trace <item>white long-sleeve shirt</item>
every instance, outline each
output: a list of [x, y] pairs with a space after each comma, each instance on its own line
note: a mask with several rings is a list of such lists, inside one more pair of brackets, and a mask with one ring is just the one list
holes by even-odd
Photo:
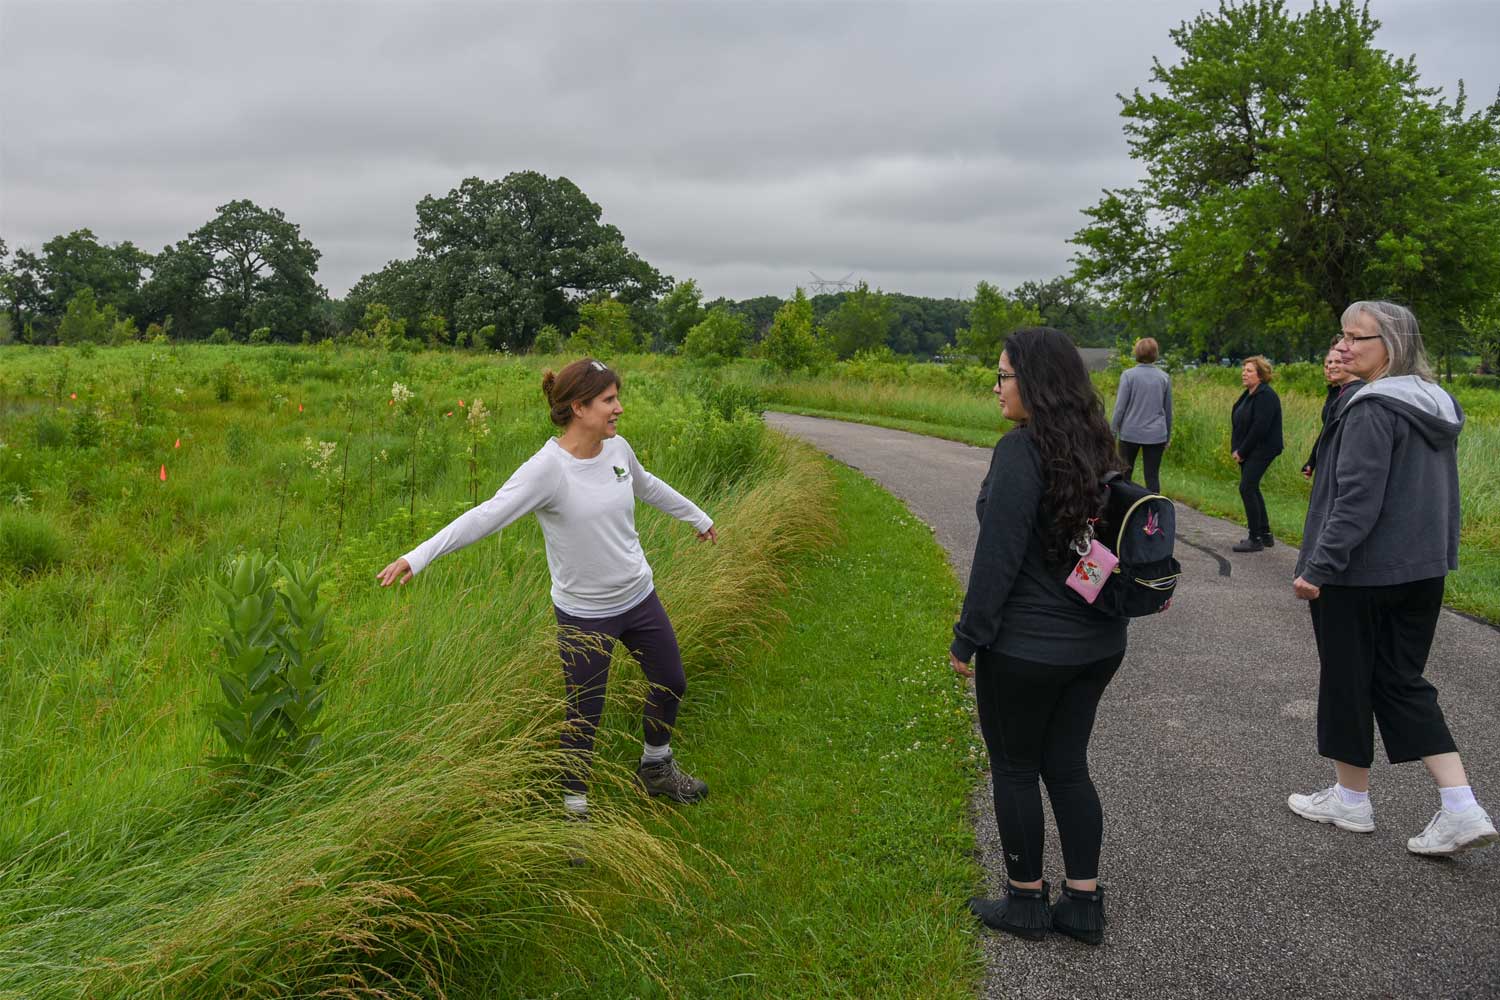
[[573, 617], [608, 618], [633, 608], [653, 590], [653, 575], [640, 544], [635, 524], [635, 502], [638, 498], [704, 532], [714, 524], [709, 516], [670, 486], [645, 470], [624, 438], [617, 436], [603, 440], [600, 454], [587, 460], [573, 457], [553, 437], [517, 470], [491, 499], [467, 511], [405, 556], [415, 576], [435, 559], [495, 533], [529, 513], [535, 513], [543, 532], [555, 606]]

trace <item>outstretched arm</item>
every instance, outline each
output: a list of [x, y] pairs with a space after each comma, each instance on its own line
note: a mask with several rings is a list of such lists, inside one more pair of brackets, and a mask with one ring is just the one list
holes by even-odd
[[560, 472], [553, 464], [541, 455], [535, 456], [517, 470], [491, 499], [465, 512], [420, 545], [383, 569], [377, 576], [382, 586], [406, 582], [437, 558], [462, 548], [492, 534], [546, 504], [554, 494]]

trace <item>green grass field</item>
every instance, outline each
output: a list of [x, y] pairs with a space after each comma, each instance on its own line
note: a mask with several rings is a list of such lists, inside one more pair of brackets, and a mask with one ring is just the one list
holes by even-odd
[[[721, 544], [699, 545], [688, 528], [645, 510], [639, 526], [684, 649], [692, 690], [676, 746], [715, 787], [708, 804], [681, 813], [647, 804], [630, 788], [641, 681], [631, 668], [616, 671], [588, 825], [566, 822], [557, 795], [560, 695], [539, 529], [531, 520], [439, 563], [402, 591], [377, 589], [373, 572], [500, 481], [550, 433], [538, 392], [540, 361], [294, 348], [8, 349], [0, 382], [0, 926], [0, 997], [146, 997], [609, 995], [968, 995], [979, 963], [961, 901], [976, 884], [966, 801], [977, 771], [967, 711], [942, 658], [958, 592], [928, 533], [882, 492], [768, 433], [732, 391], [655, 359], [625, 359], [625, 433], [646, 465], [716, 515]], [[325, 564], [331, 641], [324, 746], [304, 764], [267, 777], [211, 764], [223, 748], [207, 717], [223, 655], [208, 627], [224, 614], [208, 587], [235, 554], [256, 550]], [[478, 397], [490, 412], [483, 435], [467, 419]]]
[[[765, 399], [770, 407], [801, 414], [854, 420], [991, 447], [1005, 425], [986, 384], [993, 373], [966, 370], [955, 374], [935, 365], [847, 364], [821, 376], [777, 376], [758, 363], [742, 362], [728, 376]], [[1459, 458], [1463, 518], [1459, 570], [1448, 577], [1447, 600], [1455, 609], [1500, 622], [1500, 460], [1500, 394], [1490, 389], [1461, 389], [1454, 392], [1469, 417], [1460, 439]], [[1174, 498], [1206, 512], [1245, 523], [1238, 491], [1238, 470], [1229, 453], [1229, 412], [1240, 391], [1234, 371], [1202, 370], [1174, 377], [1174, 429], [1162, 466], [1162, 489]], [[1274, 533], [1288, 543], [1299, 544], [1310, 488], [1299, 472], [1320, 429], [1322, 395], [1305, 389], [1305, 371], [1296, 384], [1277, 386], [1283, 402], [1286, 449], [1262, 482]], [[1109, 411], [1113, 404], [1116, 377], [1102, 374], [1094, 376]]]

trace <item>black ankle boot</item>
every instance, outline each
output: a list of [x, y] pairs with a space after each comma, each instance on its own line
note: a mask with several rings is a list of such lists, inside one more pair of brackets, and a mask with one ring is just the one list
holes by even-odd
[[1270, 548], [1274, 546], [1275, 542], [1274, 536], [1269, 533], [1258, 536], [1258, 540], [1264, 548]]
[[1243, 553], [1258, 552], [1263, 550], [1265, 546], [1256, 538], [1252, 536], [1246, 538], [1232, 546], [1232, 551], [1238, 553]]
[[1102, 944], [1105, 924], [1102, 887], [1090, 892], [1073, 889], [1065, 884], [1051, 913], [1051, 925], [1054, 930], [1091, 945]]
[[1048, 906], [1050, 886], [1044, 881], [1041, 889], [1023, 889], [1007, 883], [1005, 895], [998, 900], [976, 897], [969, 900], [970, 911], [989, 927], [1032, 940], [1042, 939], [1052, 924]]

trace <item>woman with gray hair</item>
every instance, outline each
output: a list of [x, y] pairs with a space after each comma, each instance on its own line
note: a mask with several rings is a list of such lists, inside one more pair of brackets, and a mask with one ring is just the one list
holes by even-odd
[[1442, 805], [1422, 833], [1407, 840], [1411, 853], [1446, 856], [1500, 840], [1489, 814], [1477, 803], [1432, 685], [1423, 675], [1442, 605], [1446, 573], [1457, 568], [1460, 514], [1456, 443], [1465, 418], [1456, 401], [1433, 380], [1415, 316], [1406, 307], [1386, 302], [1356, 302], [1344, 311], [1338, 351], [1346, 372], [1367, 383], [1333, 414], [1317, 446], [1315, 479], [1293, 586], [1297, 598], [1309, 600], [1320, 665], [1317, 723], [1318, 753], [1335, 761], [1336, 784], [1317, 793], [1290, 795], [1288, 807], [1306, 819], [1362, 834], [1375, 830], [1368, 788], [1375, 721], [1392, 764], [1421, 759], [1438, 786]]
[[1159, 355], [1159, 345], [1155, 339], [1147, 337], [1136, 341], [1133, 352], [1137, 365], [1121, 373], [1111, 425], [1118, 439], [1118, 450], [1127, 467], [1126, 478], [1133, 479], [1137, 453], [1143, 454], [1146, 486], [1153, 493], [1160, 493], [1160, 467], [1163, 453], [1170, 438], [1172, 423], [1172, 389], [1170, 376], [1156, 365]]

